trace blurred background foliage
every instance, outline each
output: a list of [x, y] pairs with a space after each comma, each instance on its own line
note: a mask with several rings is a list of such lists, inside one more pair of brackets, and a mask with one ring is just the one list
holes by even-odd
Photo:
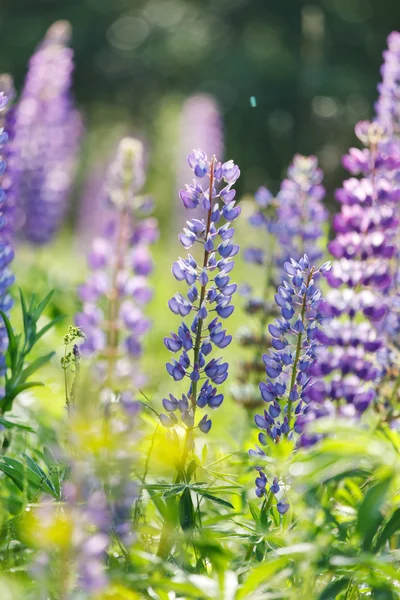
[[318, 2], [294, 0], [2, 0], [0, 22], [3, 51], [0, 58], [0, 71], [12, 73], [20, 91], [30, 55], [53, 21], [67, 18], [73, 25], [72, 44], [76, 54], [75, 90], [77, 102], [84, 113], [88, 135], [81, 163], [82, 173], [100, 157], [108, 159], [121, 132], [136, 134], [146, 140], [150, 153], [150, 185], [157, 198], [159, 216], [166, 220], [175, 191], [176, 148], [178, 144], [178, 120], [183, 101], [190, 95], [205, 92], [215, 96], [223, 114], [227, 158], [234, 158], [241, 168], [240, 191], [253, 192], [260, 184], [268, 184], [274, 191], [294, 152], [316, 153], [326, 174], [328, 190], [327, 202], [332, 206], [332, 191], [342, 178], [340, 155], [354, 142], [352, 127], [356, 121], [371, 116], [385, 37], [400, 19], [400, 3], [395, 0], [322, 0]]

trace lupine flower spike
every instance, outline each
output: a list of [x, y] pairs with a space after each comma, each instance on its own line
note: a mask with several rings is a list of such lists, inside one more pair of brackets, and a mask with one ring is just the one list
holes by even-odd
[[[8, 119], [9, 110], [14, 94], [14, 90], [11, 78], [3, 75], [0, 79], [0, 310], [6, 314], [11, 309], [13, 302], [8, 290], [15, 280], [10, 268], [10, 264], [14, 256], [12, 240], [14, 229], [14, 211], [13, 198], [8, 169], [10, 126]], [[5, 354], [8, 343], [8, 336], [2, 319], [0, 316], [0, 378], [5, 374]], [[2, 395], [2, 390], [0, 385], [0, 398]]]
[[[352, 148], [343, 160], [344, 165], [353, 175], [360, 174], [362, 178], [350, 177], [336, 195], [342, 205], [341, 212], [333, 219], [337, 237], [329, 243], [328, 247], [335, 260], [327, 279], [333, 289], [326, 296], [326, 311], [342, 320], [336, 320], [320, 334], [320, 341], [325, 345], [319, 350], [318, 359], [313, 372], [320, 380], [310, 391], [310, 400], [319, 404], [326, 398], [337, 401], [347, 415], [358, 415], [365, 411], [375, 397], [374, 387], [381, 379], [383, 370], [377, 359], [377, 353], [384, 345], [382, 320], [387, 314], [393, 280], [393, 259], [397, 251], [395, 238], [399, 222], [396, 205], [400, 196], [395, 174], [400, 169], [400, 157], [387, 153], [387, 134], [379, 123], [359, 122], [356, 127], [356, 135], [366, 147], [362, 150]], [[329, 376], [325, 381], [321, 378]]]
[[23, 218], [23, 230], [28, 241], [38, 245], [42, 245], [50, 242], [60, 227], [67, 209], [67, 201], [75, 171], [77, 150], [82, 131], [81, 118], [73, 103], [70, 90], [73, 67], [73, 51], [66, 46], [70, 38], [71, 26], [67, 21], [58, 21], [51, 26], [39, 47], [31, 59], [23, 91], [15, 113], [15, 134], [12, 159], [10, 166]]
[[208, 217], [202, 220], [194, 219], [187, 221], [187, 226], [178, 237], [185, 250], [196, 244], [202, 246], [202, 257], [198, 261], [190, 254], [185, 258], [180, 258], [173, 264], [172, 273], [177, 281], [185, 281], [189, 288], [186, 296], [177, 292], [169, 302], [170, 311], [181, 317], [190, 316], [190, 324], [182, 322], [177, 332], [164, 339], [165, 347], [173, 353], [180, 353], [179, 359], [167, 363], [167, 371], [175, 381], [186, 379], [190, 382], [188, 392], [179, 399], [171, 394], [162, 401], [166, 414], [160, 414], [161, 423], [167, 427], [175, 425], [180, 414], [181, 423], [190, 432], [195, 425], [205, 434], [212, 428], [208, 412], [195, 424], [196, 413], [200, 409], [216, 409], [223, 403], [223, 394], [218, 392], [217, 386], [225, 381], [228, 375], [228, 363], [221, 358], [209, 358], [214, 346], [222, 350], [230, 344], [232, 338], [223, 327], [222, 321], [230, 316], [234, 310], [232, 299], [238, 285], [230, 281], [230, 273], [234, 265], [233, 259], [240, 249], [233, 239], [234, 231], [232, 223], [242, 211], [235, 201], [235, 190], [231, 188], [240, 175], [240, 170], [231, 160], [222, 164], [214, 157], [210, 161], [202, 150], [195, 150], [187, 159], [197, 178], [209, 181], [205, 190], [197, 179], [179, 194], [185, 208], [191, 210], [201, 205]]
[[[281, 312], [281, 318], [269, 325], [269, 331], [272, 337], [272, 350], [262, 356], [268, 381], [260, 383], [261, 396], [267, 407], [263, 413], [255, 415], [255, 423], [261, 431], [258, 438], [260, 444], [256, 450], [250, 450], [250, 456], [266, 456], [264, 448], [270, 443], [279, 443], [281, 436], [292, 438], [302, 433], [302, 419], [307, 410], [305, 398], [306, 391], [313, 383], [309, 373], [311, 366], [316, 359], [317, 335], [318, 328], [324, 317], [320, 310], [322, 295], [316, 284], [316, 278], [327, 273], [331, 267], [329, 262], [325, 263], [318, 269], [310, 266], [307, 254], [297, 262], [293, 259], [285, 263], [284, 268], [290, 281], [284, 281], [274, 298]], [[262, 498], [267, 492], [267, 477], [262, 466], [256, 467], [259, 472], [256, 482], [256, 495]], [[269, 490], [276, 495], [281, 490], [276, 477]], [[278, 511], [283, 514], [289, 507], [281, 498], [277, 505]]]
[[287, 172], [287, 177], [282, 183], [277, 197], [278, 209], [278, 217], [277, 236], [279, 244], [278, 259], [278, 265], [282, 268], [285, 262], [293, 258], [297, 260], [304, 254], [308, 255], [310, 263], [314, 264], [321, 259], [323, 253], [319, 245], [323, 232], [323, 225], [326, 221], [328, 212], [324, 207], [322, 201], [325, 195], [325, 190], [322, 185], [323, 173], [318, 164], [317, 158], [313, 156], [308, 157], [296, 154]]
[[255, 359], [242, 362], [239, 383], [232, 390], [234, 397], [240, 402], [251, 407], [256, 405], [259, 398], [258, 391], [252, 377], [258, 383], [259, 373], [263, 371], [263, 366], [260, 362], [260, 354], [270, 346], [270, 338], [265, 330], [267, 324], [274, 315], [274, 305], [266, 301], [269, 289], [278, 285], [281, 279], [284, 263], [292, 258], [297, 260], [306, 253], [309, 258], [310, 264], [314, 264], [321, 259], [323, 254], [320, 244], [323, 233], [323, 227], [327, 217], [327, 212], [322, 202], [326, 191], [322, 185], [323, 173], [315, 156], [308, 157], [296, 154], [287, 172], [287, 178], [283, 180], [276, 198], [265, 188], [260, 188], [256, 195], [257, 211], [248, 219], [252, 226], [265, 229], [264, 239], [268, 239], [268, 249], [252, 246], [243, 251], [245, 259], [264, 268], [263, 281], [263, 297], [249, 298], [245, 311], [259, 318], [258, 332], [254, 332], [247, 326], [239, 330], [239, 340], [243, 346], [255, 346]]
[[[379, 97], [375, 107], [377, 119], [385, 128], [390, 130], [392, 136], [400, 136], [400, 31], [394, 31], [389, 34], [387, 41], [388, 48], [384, 53], [384, 62], [381, 68], [382, 82], [378, 85]], [[399, 143], [399, 137], [396, 142]]]
[[120, 143], [116, 157], [110, 168], [106, 190], [110, 206], [110, 215], [102, 237], [95, 238], [88, 256], [88, 265], [91, 272], [85, 284], [80, 287], [79, 296], [83, 303], [83, 309], [76, 317], [76, 323], [85, 332], [86, 340], [80, 349], [83, 355], [97, 354], [97, 364], [102, 372], [102, 380], [105, 385], [113, 387], [115, 383], [125, 380], [136, 385], [143, 384], [143, 377], [139, 374], [137, 362], [142, 354], [142, 341], [151, 324], [143, 313], [143, 307], [151, 300], [152, 292], [147, 279], [153, 268], [149, 246], [159, 237], [156, 219], [146, 216], [153, 206], [148, 197], [137, 195], [145, 180], [143, 165], [143, 148], [140, 142], [131, 138], [125, 138]]

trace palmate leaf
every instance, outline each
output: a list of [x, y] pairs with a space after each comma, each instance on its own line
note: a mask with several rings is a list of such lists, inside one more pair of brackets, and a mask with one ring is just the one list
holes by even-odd
[[47, 324], [37, 333], [36, 326], [37, 322], [53, 295], [53, 291], [48, 294], [42, 301], [36, 304], [36, 298], [33, 293], [28, 304], [21, 290], [20, 291], [20, 297], [23, 325], [23, 336], [14, 334], [12, 326], [9, 319], [4, 313], [0, 311], [0, 315], [4, 321], [8, 336], [7, 361], [8, 370], [6, 376], [5, 394], [0, 403], [0, 409], [3, 414], [12, 409], [14, 399], [22, 392], [30, 388], [43, 385], [41, 382], [29, 382], [28, 380], [34, 373], [48, 362], [54, 355], [54, 351], [36, 359], [30, 364], [26, 365], [26, 361], [32, 348], [40, 338], [62, 317], [58, 317]]
[[33, 469], [17, 460], [9, 457], [3, 457], [0, 463], [0, 470], [10, 477], [21, 491], [25, 488], [25, 482], [31, 485], [37, 491], [42, 491], [47, 493], [56, 499], [59, 499], [54, 487], [51, 483], [46, 475], [41, 471], [40, 466], [37, 470], [38, 465], [33, 461], [29, 464], [37, 465]]
[[40, 476], [41, 480], [45, 481], [47, 488], [51, 489], [55, 498], [59, 499], [59, 495], [56, 490], [51, 480], [45, 473], [38, 463], [35, 462], [31, 457], [24, 453], [22, 453], [22, 457], [23, 456], [29, 468]]

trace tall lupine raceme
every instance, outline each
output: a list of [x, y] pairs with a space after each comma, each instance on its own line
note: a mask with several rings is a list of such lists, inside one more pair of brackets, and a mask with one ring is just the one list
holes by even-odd
[[204, 189], [197, 179], [180, 192], [180, 197], [186, 209], [192, 210], [201, 205], [206, 212], [206, 219], [191, 219], [178, 237], [183, 247], [187, 250], [196, 244], [202, 248], [202, 256], [198, 261], [189, 253], [186, 258], [180, 258], [173, 264], [172, 273], [177, 281], [184, 281], [189, 288], [187, 294], [176, 293], [169, 302], [170, 311], [181, 317], [190, 316], [190, 323], [182, 322], [177, 332], [164, 339], [165, 347], [173, 353], [180, 353], [179, 359], [167, 363], [167, 371], [176, 382], [187, 378], [190, 388], [179, 400], [171, 394], [162, 401], [166, 414], [160, 414], [160, 420], [164, 426], [169, 427], [178, 423], [177, 413], [181, 418], [181, 423], [189, 434], [196, 425], [204, 433], [208, 433], [212, 424], [207, 412], [195, 426], [196, 412], [200, 409], [216, 409], [223, 403], [223, 394], [218, 392], [217, 386], [223, 383], [228, 375], [228, 363], [221, 358], [209, 358], [214, 346], [222, 350], [230, 344], [232, 337], [224, 328], [222, 321], [230, 316], [234, 310], [232, 299], [238, 285], [230, 281], [230, 273], [234, 266], [234, 258], [240, 247], [233, 241], [234, 229], [232, 223], [242, 211], [235, 201], [235, 191], [232, 187], [239, 177], [241, 171], [231, 160], [222, 164], [213, 156], [210, 161], [202, 150], [195, 150], [188, 158], [188, 162], [197, 178], [206, 179], [207, 185]]
[[384, 62], [381, 68], [382, 82], [378, 85], [379, 97], [375, 105], [377, 120], [385, 127], [391, 131], [392, 136], [400, 136], [400, 32], [394, 31], [388, 36], [387, 43], [388, 47], [383, 54], [384, 58]]
[[67, 47], [71, 31], [70, 23], [63, 21], [58, 21], [51, 26], [44, 39], [31, 59], [28, 72], [20, 100], [15, 111], [15, 131], [10, 166], [23, 219], [23, 231], [27, 240], [38, 245], [49, 243], [60, 228], [67, 209], [67, 202], [75, 171], [77, 150], [82, 131], [82, 123], [80, 115], [74, 106], [70, 90], [73, 67], [73, 50]]
[[88, 256], [89, 275], [85, 284], [79, 288], [79, 296], [83, 303], [82, 311], [76, 316], [75, 322], [85, 332], [86, 340], [81, 349], [83, 355], [95, 354], [104, 385], [112, 388], [123, 380], [140, 385], [144, 380], [138, 368], [138, 362], [142, 354], [142, 341], [150, 326], [150, 322], [143, 313], [143, 308], [152, 299], [152, 290], [147, 279], [154, 267], [149, 247], [159, 237], [156, 219], [147, 216], [153, 205], [149, 197], [137, 195], [146, 181], [143, 165], [143, 148], [140, 141], [125, 137], [120, 143], [116, 157], [110, 168], [106, 190], [110, 206], [110, 214], [102, 237], [95, 238]]
[[360, 174], [361, 178], [352, 177], [344, 182], [343, 186], [337, 193], [337, 198], [342, 204], [341, 212], [333, 219], [337, 237], [327, 245], [335, 260], [327, 278], [333, 290], [326, 295], [326, 310], [339, 319], [339, 324], [334, 322], [319, 335], [324, 346], [320, 351], [313, 373], [321, 379], [310, 391], [310, 399], [318, 403], [327, 398], [351, 405], [355, 414], [361, 414], [374, 400], [376, 387], [384, 372], [376, 356], [385, 343], [382, 321], [386, 314], [390, 303], [390, 290], [393, 284], [393, 267], [397, 253], [396, 238], [399, 222], [397, 205], [400, 199], [400, 188], [396, 181], [400, 166], [400, 155], [393, 154], [387, 142], [387, 133], [379, 123], [360, 122], [356, 127], [356, 135], [366, 147], [362, 150], [353, 147], [343, 160], [344, 165], [353, 175]]
[[[14, 224], [14, 205], [10, 179], [8, 171], [10, 124], [7, 118], [14, 95], [13, 81], [7, 76], [1, 76], [0, 81], [0, 310], [7, 314], [12, 307], [13, 303], [9, 290], [14, 281], [14, 276], [9, 268], [14, 256], [13, 244]], [[0, 316], [0, 378], [4, 376], [6, 367], [5, 354], [8, 344], [8, 336], [2, 319]], [[2, 389], [0, 385], [0, 397], [2, 394]]]
[[[318, 345], [317, 332], [325, 316], [320, 312], [322, 294], [316, 283], [316, 278], [320, 275], [326, 275], [332, 266], [329, 262], [325, 263], [318, 269], [310, 265], [308, 257], [304, 255], [298, 262], [293, 259], [283, 265], [290, 281], [285, 281], [278, 288], [275, 300], [281, 312], [281, 317], [268, 327], [272, 340], [272, 349], [262, 356], [268, 380], [260, 383], [260, 393], [267, 407], [262, 414], [257, 414], [254, 419], [257, 426], [261, 431], [258, 437], [259, 445], [255, 450], [250, 450], [250, 455], [255, 457], [266, 456], [265, 447], [272, 443], [278, 444], [281, 437], [291, 438], [302, 433], [304, 416], [308, 409], [306, 397], [307, 390], [314, 384], [309, 372], [316, 359], [316, 350]], [[262, 466], [257, 466], [256, 493], [258, 497], [268, 496], [271, 505], [272, 498], [271, 494], [278, 495], [277, 510], [283, 515], [289, 507], [282, 497], [278, 476], [274, 478], [268, 493], [267, 488], [268, 480]]]
[[237, 335], [238, 342], [243, 348], [252, 350], [254, 354], [247, 359], [243, 359], [239, 364], [237, 380], [231, 389], [232, 395], [236, 401], [244, 407], [251, 409], [260, 404], [258, 385], [260, 378], [260, 373], [264, 373], [264, 366], [261, 360], [261, 353], [270, 346], [270, 338], [266, 330], [267, 323], [276, 313], [276, 305], [268, 300], [268, 295], [276, 280], [274, 250], [276, 243], [275, 235], [277, 226], [276, 219], [276, 203], [268, 189], [260, 186], [255, 195], [255, 209], [248, 219], [249, 225], [260, 231], [260, 244], [246, 247], [243, 251], [243, 257], [244, 261], [259, 267], [262, 291], [254, 291], [253, 286], [246, 285], [244, 294], [245, 300], [244, 311], [248, 314], [251, 320], [256, 322], [255, 326], [244, 325], [238, 330]]
[[[383, 52], [384, 60], [381, 68], [382, 82], [378, 85], [379, 97], [375, 107], [377, 120], [388, 134], [385, 144], [386, 153], [391, 155], [392, 159], [399, 164], [400, 150], [400, 32], [393, 31], [388, 37], [387, 42], [388, 48]], [[386, 339], [386, 349], [380, 353], [384, 355], [384, 364], [387, 369], [385, 380], [389, 382], [394, 378], [394, 383], [390, 392], [390, 400], [394, 399], [398, 393], [400, 381], [398, 366], [400, 354], [400, 344], [399, 340], [400, 330], [400, 284], [399, 253], [400, 249], [397, 245], [397, 254], [393, 261], [393, 279], [389, 294], [391, 299], [386, 298], [388, 309], [384, 324]], [[400, 167], [392, 171], [392, 185], [398, 188], [400, 187]]]
[[296, 153], [287, 173], [287, 177], [282, 183], [277, 196], [277, 217], [278, 221], [277, 232], [279, 247], [277, 261], [279, 266], [283, 267], [284, 263], [292, 258], [298, 259], [306, 253], [313, 265], [322, 258], [323, 254], [319, 244], [323, 233], [323, 226], [327, 218], [327, 211], [324, 207], [322, 201], [325, 195], [325, 190], [322, 185], [323, 173], [318, 164], [317, 158], [313, 156], [306, 157]]

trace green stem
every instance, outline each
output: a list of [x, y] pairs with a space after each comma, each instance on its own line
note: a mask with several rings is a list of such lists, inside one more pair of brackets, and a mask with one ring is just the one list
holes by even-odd
[[[210, 230], [212, 210], [212, 194], [214, 178], [214, 158], [211, 160], [210, 171], [209, 199], [210, 205], [207, 217], [207, 224], [205, 234], [205, 242], [206, 242]], [[195, 365], [198, 361], [199, 354], [200, 350], [202, 329], [203, 325], [203, 320], [199, 318], [197, 325], [196, 337], [194, 347], [193, 364]], [[197, 386], [198, 382], [193, 382], [192, 387], [191, 401], [193, 410], [195, 410], [197, 397]], [[200, 293], [199, 304], [198, 308], [200, 309], [204, 301], [206, 293], [206, 284], [201, 286]], [[203, 264], [203, 270], [208, 265], [209, 252], [205, 249], [204, 253]]]
[[105, 352], [108, 367], [106, 385], [112, 388], [115, 362], [117, 356], [119, 340], [119, 318], [120, 300], [118, 288], [118, 276], [124, 265], [129, 235], [129, 226], [130, 208], [129, 204], [130, 196], [130, 191], [134, 175], [133, 168], [127, 160], [125, 165], [124, 188], [124, 202], [120, 212], [115, 253], [115, 261], [111, 279], [111, 288], [108, 295], [108, 316], [107, 347]]

